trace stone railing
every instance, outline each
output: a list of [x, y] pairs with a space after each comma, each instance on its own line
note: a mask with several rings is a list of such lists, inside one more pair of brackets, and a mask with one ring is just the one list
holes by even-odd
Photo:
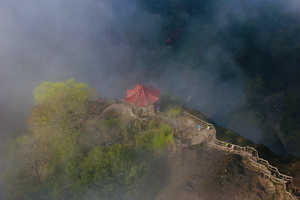
[[[204, 141], [198, 144], [190, 145], [188, 147], [182, 148], [183, 151], [192, 148], [198, 148], [202, 146], [206, 142], [207, 144], [223, 150], [229, 152], [241, 155], [243, 155], [249, 158], [250, 162], [257, 167], [264, 173], [274, 182], [280, 184], [282, 184], [286, 195], [289, 199], [296, 200], [297, 198], [295, 197], [286, 190], [285, 182], [287, 181], [291, 182], [293, 177], [280, 173], [278, 169], [274, 166], [270, 165], [268, 161], [263, 159], [258, 156], [258, 153], [256, 149], [252, 147], [243, 147], [236, 145], [227, 143], [216, 139], [216, 131], [215, 127], [211, 124], [200, 119], [186, 112], [184, 112], [179, 115], [184, 115], [192, 119], [197, 122], [202, 124], [206, 126], [210, 126], [213, 131], [213, 136], [209, 137]], [[273, 176], [276, 175], [277, 177]]]
[[212, 129], [214, 137], [216, 137], [216, 131], [215, 127], [211, 124], [205, 121], [194, 116], [190, 114], [185, 111], [179, 114], [181, 116], [185, 116], [190, 118], [197, 122], [206, 126], [207, 128], [208, 126]]
[[[259, 168], [262, 172], [268, 176], [273, 182], [278, 184], [282, 184], [286, 195], [287, 195], [289, 199], [296, 200], [297, 198], [295, 197], [290, 193], [286, 190], [285, 182], [288, 181], [292, 181], [292, 177], [279, 173], [278, 169], [269, 164], [268, 161], [258, 157], [257, 155], [253, 159], [253, 154], [252, 154], [248, 152], [247, 151], [246, 147], [241, 147], [237, 145], [234, 145], [234, 148], [230, 148], [226, 146], [220, 145], [217, 143], [211, 142], [207, 142], [207, 144], [223, 150], [229, 152], [241, 155], [247, 156], [252, 164]], [[272, 171], [278, 171], [279, 175], [280, 174], [279, 178], [275, 177], [272, 173]], [[263, 168], [261, 164], [263, 164], [266, 168], [267, 169]], [[255, 150], [256, 151], [255, 149], [250, 147], [250, 148]], [[257, 161], [255, 161], [255, 159], [256, 157]], [[223, 141], [218, 141], [221, 142]]]
[[[208, 138], [198, 144], [190, 145], [182, 149], [182, 151], [187, 150], [191, 148], [197, 148], [202, 147], [205, 143], [228, 152], [237, 154], [242, 155], [248, 157], [251, 163], [257, 167], [271, 179], [274, 183], [282, 184], [287, 197], [293, 200], [296, 200], [297, 198], [291, 195], [286, 189], [285, 185], [285, 181], [290, 181], [291, 183], [293, 177], [285, 175], [286, 174], [281, 174], [277, 168], [269, 164], [269, 162], [259, 157], [256, 149], [252, 147], [243, 147], [236, 145], [227, 143], [223, 141], [216, 140], [216, 131], [215, 127], [211, 124], [192, 115], [184, 111], [184, 112], [174, 116], [177, 118], [182, 117], [187, 117], [193, 120], [198, 123], [208, 127], [209, 126], [213, 132], [213, 134], [208, 134]], [[157, 111], [157, 115], [161, 117], [167, 118], [171, 118], [172, 114], [163, 112]], [[114, 100], [104, 104], [102, 107], [103, 110], [117, 102]], [[122, 100], [118, 100], [118, 102], [122, 102], [129, 105], [126, 101]], [[277, 177], [274, 176], [275, 173]], [[261, 166], [265, 166], [265, 168]]]
[[[215, 138], [213, 138], [213, 143], [217, 144], [215, 145], [226, 147], [227, 149], [231, 149], [235, 151], [236, 152], [244, 152], [251, 153], [252, 157], [255, 157], [257, 162], [266, 166], [267, 168], [271, 173], [271, 175], [276, 174], [277, 177], [273, 176], [276, 178], [279, 178], [285, 181], [292, 181], [292, 177], [284, 174], [281, 174], [277, 168], [271, 165], [270, 165], [268, 161], [259, 157], [256, 149], [252, 147], [242, 147], [237, 145], [231, 144], [221, 141], [220, 141]], [[233, 148], [230, 148], [226, 146], [227, 144], [232, 147], [233, 145]]]

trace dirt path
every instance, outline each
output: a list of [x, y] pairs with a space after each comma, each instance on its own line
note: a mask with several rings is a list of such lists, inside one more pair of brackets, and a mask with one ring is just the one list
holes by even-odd
[[[203, 149], [203, 151], [198, 151], [190, 150], [178, 155], [171, 157], [168, 164], [170, 169], [170, 178], [168, 186], [163, 190], [160, 193], [155, 200], [175, 200], [190, 199], [197, 200], [204, 199], [199, 197], [196, 193], [203, 190], [213, 175], [213, 171], [218, 167], [218, 160], [220, 164], [226, 160], [226, 155], [224, 158], [224, 154], [220, 154], [217, 150], [209, 149]], [[215, 159], [210, 159], [213, 153]]]
[[[188, 145], [198, 144], [204, 141], [208, 136], [208, 134], [213, 134], [213, 130], [207, 130], [207, 128], [204, 124], [197, 124], [196, 122], [188, 117], [184, 116], [180, 116], [180, 117], [176, 119], [176, 118], [165, 117], [161, 115], [155, 115], [157, 116], [152, 116], [152, 117], [161, 119], [172, 126], [177, 128], [183, 138], [190, 141]], [[104, 115], [111, 110], [115, 110], [116, 111], [122, 116], [125, 118], [131, 117], [132, 118], [136, 118], [136, 116], [132, 113], [131, 108], [131, 106], [122, 102], [121, 103], [115, 104], [115, 103], [105, 109], [104, 110], [101, 115], [102, 116]], [[200, 132], [198, 129], [198, 125], [201, 127]]]
[[[284, 199], [283, 188], [277, 184], [276, 185], [267, 177], [249, 163], [245, 164], [246, 160], [241, 156], [226, 152], [220, 149], [211, 147], [206, 144], [200, 148], [193, 150], [188, 150], [183, 152], [179, 151], [171, 153], [168, 160], [169, 176], [169, 180], [164, 189], [161, 190], [156, 199], [159, 200], [174, 200], [189, 199], [193, 200], [220, 199]], [[198, 144], [204, 141], [208, 136], [208, 134], [213, 134], [213, 130], [207, 130], [207, 127], [200, 123], [201, 129], [199, 132], [197, 122], [185, 116], [177, 118], [168, 117], [163, 114], [154, 116], [171, 125], [180, 132], [181, 139], [176, 140], [177, 147], [181, 148], [183, 140], [189, 140], [189, 145]], [[104, 110], [102, 115], [111, 110], [115, 110], [119, 114], [125, 118], [131, 117], [135, 119], [135, 115], [131, 111], [131, 106], [123, 103], [113, 104]]]
[[[190, 146], [191, 145], [198, 144], [202, 142], [207, 138], [209, 134], [213, 134], [213, 132], [212, 130], [208, 130], [206, 126], [203, 124], [199, 124], [197, 123], [193, 120], [187, 117], [181, 117], [177, 120], [179, 121], [179, 126], [178, 130], [183, 133], [184, 136], [182, 137], [186, 137], [191, 140]], [[198, 129], [198, 125], [200, 125], [200, 132]]]

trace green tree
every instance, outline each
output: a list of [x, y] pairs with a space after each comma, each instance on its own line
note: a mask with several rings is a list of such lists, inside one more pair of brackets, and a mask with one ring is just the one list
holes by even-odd
[[[38, 105], [32, 109], [30, 117], [28, 122], [30, 126], [35, 134], [40, 134], [39, 137], [42, 138], [46, 136], [45, 131], [49, 132], [49, 128], [57, 130], [55, 132], [62, 132], [71, 134], [77, 133], [82, 125], [82, 121], [86, 118], [88, 109], [86, 107], [88, 99], [94, 97], [97, 93], [93, 88], [89, 88], [87, 84], [75, 82], [73, 78], [64, 82], [44, 82], [37, 88], [33, 91], [35, 98], [36, 102]], [[51, 132], [54, 132], [52, 129]]]
[[38, 105], [31, 110], [31, 114], [28, 121], [30, 127], [34, 134], [35, 138], [39, 140], [41, 146], [45, 148], [51, 156], [52, 163], [55, 163], [63, 168], [73, 156], [79, 154], [78, 143], [79, 138], [86, 133], [84, 129], [85, 125], [84, 121], [88, 116], [87, 100], [93, 97], [97, 94], [95, 90], [91, 88], [89, 88], [87, 84], [77, 82], [71, 79], [64, 82], [44, 82], [37, 88], [34, 91], [35, 100]]
[[37, 88], [33, 91], [35, 98], [36, 102], [38, 105], [32, 109], [30, 118], [28, 122], [31, 128], [37, 128], [39, 131], [44, 130], [49, 128], [49, 126], [56, 127], [58, 130], [58, 124], [60, 129], [72, 129], [72, 131], [76, 131], [76, 123], [84, 118], [87, 110], [85, 106], [88, 99], [93, 97], [97, 94], [95, 90], [91, 88], [89, 88], [87, 84], [75, 82], [73, 78], [65, 82], [44, 82]]
[[265, 95], [267, 90], [265, 84], [263, 77], [259, 74], [257, 74], [257, 75], [254, 79], [250, 80], [247, 84], [247, 95], [250, 99], [255, 100], [259, 100]]
[[[33, 93], [37, 104], [47, 102], [62, 103], [62, 99], [65, 103], [74, 103], [74, 101], [81, 102], [86, 100], [89, 98], [91, 98], [97, 94], [97, 93], [94, 89], [90, 88], [88, 84], [78, 82], [73, 79], [70, 79], [65, 82], [43, 82], [40, 86], [35, 89]], [[71, 102], [66, 102], [66, 100], [68, 100]]]
[[79, 141], [81, 136], [85, 134], [85, 121], [88, 117], [88, 110], [87, 99], [94, 97], [96, 93], [95, 89], [89, 88], [87, 84], [75, 82], [73, 78], [65, 82], [44, 82], [39, 87], [34, 90], [34, 94], [37, 105], [31, 110], [31, 114], [28, 120], [28, 124], [33, 134], [28, 134], [18, 138], [15, 144], [14, 164], [8, 172], [8, 182], [10, 186], [22, 192], [22, 199], [43, 199], [47, 196], [48, 199], [62, 198], [65, 194], [68, 194], [69, 187], [71, 182], [66, 174], [65, 169], [70, 160], [74, 159], [74, 157], [83, 157]]
[[284, 111], [285, 111], [282, 117], [280, 124], [281, 131], [285, 134], [296, 133], [297, 133], [298, 136], [300, 125], [300, 97], [294, 94], [289, 94], [286, 98], [284, 104], [285, 102]]
[[131, 199], [137, 196], [137, 190], [143, 186], [145, 180], [141, 179], [148, 169], [145, 161], [139, 161], [139, 160], [133, 146], [116, 144], [112, 146], [104, 147], [99, 146], [91, 151], [81, 164], [75, 161], [71, 161], [67, 167], [67, 172], [69, 176], [74, 182], [73, 193], [77, 196], [85, 195], [87, 190], [95, 191], [96, 195], [102, 199], [120, 198], [125, 199], [129, 198]]
[[180, 108], [180, 106], [179, 97], [173, 97], [172, 95], [173, 93], [171, 92], [167, 92], [169, 93], [165, 93], [161, 95], [159, 101], [158, 100], [158, 105], [159, 105], [161, 110], [163, 111], [167, 111], [170, 108]]

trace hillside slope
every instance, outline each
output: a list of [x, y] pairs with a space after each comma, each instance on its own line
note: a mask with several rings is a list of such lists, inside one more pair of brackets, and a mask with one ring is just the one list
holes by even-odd
[[[48, 120], [55, 122], [69, 122], [60, 125], [69, 128], [74, 128], [78, 132], [70, 131], [58, 132], [42, 144], [35, 134], [26, 135], [18, 139], [16, 143], [16, 151], [14, 168], [7, 167], [8, 188], [10, 199], [149, 199], [271, 199], [285, 199], [284, 187], [279, 184], [275, 184], [250, 163], [246, 158], [207, 146], [206, 142], [209, 136], [216, 136], [215, 128], [207, 130], [208, 123], [190, 115], [184, 112], [178, 115], [160, 112], [156, 115], [139, 119], [131, 112], [131, 107], [123, 101], [111, 101], [103, 104], [96, 100], [91, 100], [82, 105], [74, 112], [69, 112], [64, 120], [57, 120], [56, 115]], [[235, 141], [239, 145], [254, 146], [253, 142], [241, 137], [236, 133], [228, 130], [219, 129], [216, 134], [224, 139]], [[52, 124], [48, 124], [49, 131], [55, 128]], [[196, 149], [191, 149], [191, 144], [201, 147]], [[201, 123], [201, 130], [197, 129]], [[53, 160], [49, 161], [45, 155]], [[79, 133], [71, 135], [67, 133]]]
[[226, 153], [208, 146], [209, 145], [205, 145], [200, 148], [185, 151], [172, 156], [168, 159], [168, 165], [170, 172], [170, 177], [169, 182], [165, 188], [160, 192], [156, 199], [160, 200], [164, 199], [168, 200], [183, 199], [195, 199], [199, 200], [214, 199], [286, 199], [282, 185], [275, 184], [267, 177], [263, 173], [259, 172], [257, 168], [253, 167], [248, 160], [238, 155]]

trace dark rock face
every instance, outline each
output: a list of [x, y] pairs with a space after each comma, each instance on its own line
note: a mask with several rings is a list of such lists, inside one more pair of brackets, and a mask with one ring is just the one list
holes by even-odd
[[196, 199], [200, 200], [215, 199], [284, 199], [284, 191], [282, 185], [277, 185], [265, 176], [246, 159], [238, 155], [226, 153], [204, 145], [202, 148], [192, 150], [188, 150], [179, 155], [173, 157], [169, 159], [170, 177], [169, 184], [162, 190], [156, 199], [179, 199]]

